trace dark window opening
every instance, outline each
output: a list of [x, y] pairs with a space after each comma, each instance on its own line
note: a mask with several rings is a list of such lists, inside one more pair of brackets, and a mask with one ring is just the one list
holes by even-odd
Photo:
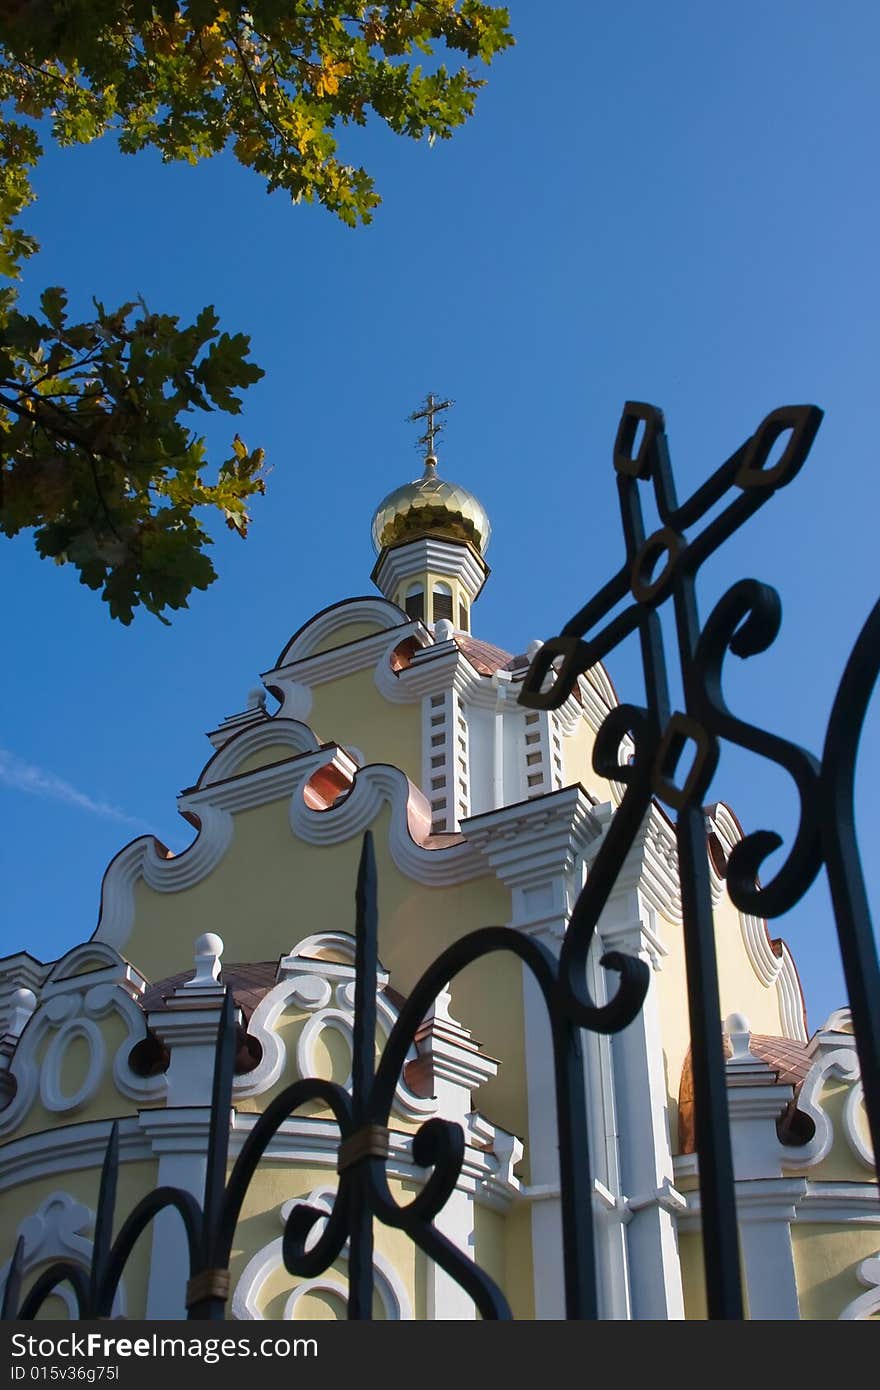
[[453, 617], [453, 598], [451, 593], [445, 593], [439, 589], [435, 589], [433, 595], [433, 619], [436, 624], [437, 620], [446, 619], [452, 621]]
[[405, 600], [405, 610], [408, 617], [414, 620], [419, 620], [424, 621], [425, 615], [425, 600], [423, 592], [408, 594]]

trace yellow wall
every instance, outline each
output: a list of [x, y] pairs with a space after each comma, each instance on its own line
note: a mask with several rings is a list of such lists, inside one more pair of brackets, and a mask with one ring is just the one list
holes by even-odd
[[234, 769], [230, 776], [242, 776], [249, 772], [280, 762], [303, 756], [289, 745], [279, 743], [264, 747], [244, 757], [241, 762]]
[[855, 1271], [862, 1260], [880, 1251], [880, 1224], [870, 1227], [796, 1223], [792, 1226], [793, 1246], [801, 1315], [803, 1319], [837, 1319], [844, 1308], [856, 1298], [869, 1291], [858, 1279]]
[[317, 643], [309, 655], [310, 656], [336, 649], [350, 643], [366, 638], [384, 630], [385, 625], [374, 620], [363, 620], [358, 622], [353, 622], [341, 627], [327, 637]]
[[371, 667], [336, 680], [315, 686], [309, 723], [320, 740], [358, 748], [364, 755], [367, 763], [389, 763], [402, 769], [416, 786], [420, 786], [422, 777], [422, 725], [421, 702], [392, 706], [381, 695], [375, 684], [374, 671]]
[[698, 1232], [679, 1235], [678, 1245], [681, 1268], [685, 1315], [688, 1320], [701, 1320], [707, 1318], [707, 1311], [702, 1239]]

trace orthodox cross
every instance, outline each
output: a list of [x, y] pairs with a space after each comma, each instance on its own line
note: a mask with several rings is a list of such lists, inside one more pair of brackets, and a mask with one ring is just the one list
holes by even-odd
[[438, 412], [446, 410], [451, 407], [454, 403], [451, 399], [443, 401], [437, 400], [433, 393], [428, 393], [424, 407], [414, 412], [407, 417], [411, 422], [427, 421], [427, 427], [424, 434], [416, 441], [419, 446], [425, 445], [427, 459], [436, 462], [435, 455], [435, 439], [445, 427], [445, 423], [436, 421], [435, 417]]

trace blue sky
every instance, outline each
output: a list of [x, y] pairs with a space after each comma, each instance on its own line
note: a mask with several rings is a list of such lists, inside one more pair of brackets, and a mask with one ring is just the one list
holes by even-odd
[[[62, 283], [85, 316], [93, 293], [109, 305], [142, 293], [152, 308], [188, 316], [213, 302], [226, 329], [247, 331], [267, 377], [247, 394], [243, 417], [206, 420], [219, 457], [234, 429], [265, 447], [273, 470], [246, 543], [216, 528], [218, 581], [167, 629], [146, 614], [123, 630], [73, 572], [36, 559], [28, 538], [0, 544], [5, 619], [0, 770], [4, 951], [24, 948], [50, 959], [93, 931], [105, 863], [132, 836], [150, 828], [179, 850], [192, 836], [175, 811], [175, 794], [194, 780], [210, 751], [203, 733], [235, 710], [299, 624], [327, 603], [371, 590], [370, 514], [381, 495], [419, 470], [406, 417], [429, 388], [454, 397], [440, 471], [475, 490], [493, 519], [492, 576], [473, 616], [475, 632], [514, 651], [552, 634], [619, 563], [622, 550], [610, 451], [623, 401], [644, 398], [664, 407], [681, 494], [687, 494], [779, 404], [812, 400], [827, 413], [806, 468], [704, 572], [700, 611], [743, 575], [773, 583], [783, 595], [784, 630], [771, 651], [731, 669], [727, 695], [738, 712], [817, 750], [845, 658], [876, 596], [878, 231], [880, 188], [876, 175], [878, 10], [867, 4], [780, 0], [772, 4], [514, 2], [510, 9], [518, 46], [495, 63], [474, 120], [450, 142], [427, 149], [373, 128], [351, 133], [349, 155], [373, 172], [384, 200], [372, 226], [352, 233], [319, 208], [293, 207], [226, 156], [194, 169], [119, 155], [111, 143], [48, 155], [38, 175], [39, 202], [28, 218], [44, 249], [27, 272], [31, 287]], [[812, 1028], [845, 999], [825, 883], [771, 930], [787, 938], [801, 970]], [[797, 806], [784, 774], [726, 750], [711, 795], [731, 801], [746, 826], [794, 830]], [[874, 710], [864, 738], [857, 800], [869, 881], [880, 818], [875, 792], [880, 726]], [[641, 698], [633, 652], [609, 662], [623, 698]]]

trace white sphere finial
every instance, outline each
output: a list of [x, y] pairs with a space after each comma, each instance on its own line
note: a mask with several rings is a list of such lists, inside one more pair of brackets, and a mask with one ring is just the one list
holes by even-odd
[[539, 650], [543, 647], [544, 643], [539, 639], [534, 639], [528, 643], [526, 650], [526, 654], [530, 662], [532, 661]]
[[192, 979], [186, 982], [183, 988], [215, 988], [219, 981], [222, 954], [225, 944], [219, 935], [209, 932], [201, 935], [196, 939], [194, 958], [195, 970]]
[[448, 642], [452, 640], [454, 632], [454, 625], [448, 618], [438, 619], [434, 626], [435, 642], [440, 643]]
[[736, 1012], [729, 1015], [724, 1023], [724, 1029], [730, 1039], [731, 1055], [728, 1063], [743, 1062], [755, 1059], [750, 1049], [751, 1028], [749, 1021], [744, 1014]]
[[6, 1027], [6, 1031], [18, 1038], [37, 1007], [37, 1000], [34, 992], [24, 986], [13, 991], [10, 1000], [10, 1008]]

